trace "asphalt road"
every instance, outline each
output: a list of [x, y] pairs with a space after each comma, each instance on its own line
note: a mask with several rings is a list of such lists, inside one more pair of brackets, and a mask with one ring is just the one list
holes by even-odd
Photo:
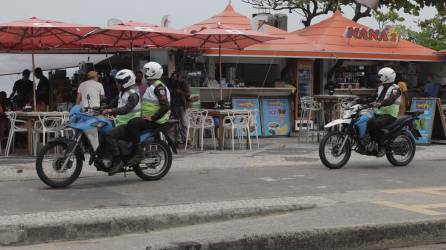
[[143, 182], [131, 173], [126, 178], [122, 175], [113, 177], [103, 176], [84, 177], [75, 182], [70, 188], [58, 190], [49, 189], [38, 179], [12, 181], [4, 180], [0, 182], [0, 215], [6, 215], [45, 211], [79, 210], [93, 208], [161, 205], [215, 201], [278, 197], [323, 196], [353, 192], [374, 192], [386, 189], [417, 188], [424, 187], [439, 187], [446, 186], [444, 179], [446, 165], [444, 161], [436, 160], [416, 160], [408, 167], [393, 168], [383, 159], [372, 159], [368, 161], [353, 163], [340, 170], [329, 170], [316, 161], [311, 163], [282, 166], [267, 166], [251, 168], [238, 168], [179, 171], [174, 168], [164, 179], [154, 182]]
[[[131, 173], [125, 177], [121, 175], [109, 177], [86, 168], [82, 177], [67, 189], [54, 190], [47, 187], [35, 176], [32, 160], [20, 159], [1, 159], [0, 180], [0, 216], [39, 212], [77, 210], [81, 213], [83, 209], [166, 205], [220, 201], [231, 201], [262, 198], [299, 197], [311, 196], [322, 200], [321, 204], [315, 204], [319, 208], [283, 215], [215, 223], [164, 230], [146, 235], [126, 235], [118, 237], [76, 242], [58, 243], [23, 247], [23, 249], [80, 249], [123, 249], [123, 245], [129, 249], [145, 249], [147, 242], [163, 244], [168, 243], [173, 239], [180, 241], [217, 237], [233, 237], [250, 233], [287, 232], [316, 228], [339, 227], [419, 220], [446, 218], [446, 190], [445, 173], [446, 151], [444, 146], [419, 147], [415, 159], [409, 167], [392, 167], [385, 158], [379, 159], [354, 155], [347, 166], [339, 170], [329, 170], [318, 161], [317, 145], [306, 145], [296, 144], [294, 138], [277, 143], [265, 144], [262, 149], [255, 151], [217, 152], [192, 152], [176, 156], [172, 170], [164, 179], [154, 182], [144, 182]], [[419, 249], [443, 249], [444, 245], [426, 246]]]

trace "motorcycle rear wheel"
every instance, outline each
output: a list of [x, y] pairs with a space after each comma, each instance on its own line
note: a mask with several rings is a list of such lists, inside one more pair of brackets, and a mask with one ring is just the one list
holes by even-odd
[[138, 177], [145, 181], [150, 181], [159, 180], [165, 176], [169, 171], [171, 167], [172, 163], [172, 153], [169, 148], [164, 142], [160, 141], [152, 141], [144, 144], [143, 146], [144, 154], [144, 158], [139, 164], [132, 166], [135, 173]]
[[[415, 155], [416, 149], [416, 144], [414, 139], [410, 135], [405, 132], [401, 132], [390, 141], [386, 149], [386, 156], [388, 160], [392, 165], [397, 167], [406, 166], [412, 161]], [[399, 147], [406, 147], [401, 149], [401, 148], [395, 149], [391, 147], [396, 143], [402, 144]], [[402, 150], [404, 151], [404, 155], [401, 155], [401, 152], [396, 152]], [[400, 155], [403, 159], [397, 159]]]
[[[65, 159], [65, 152], [68, 147], [68, 143], [61, 141], [54, 141], [45, 145], [39, 152], [36, 159], [36, 170], [39, 177], [45, 184], [53, 188], [63, 188], [68, 186], [74, 182], [79, 176], [81, 172], [83, 164], [83, 156], [79, 153], [74, 153], [68, 163], [69, 167], [65, 170], [61, 168]], [[53, 170], [56, 176], [56, 177], [51, 176], [49, 170]], [[48, 169], [46, 163], [49, 163], [49, 167]], [[59, 151], [60, 155], [55, 156]], [[49, 154], [53, 151], [53, 155]], [[47, 158], [51, 158], [48, 161]]]
[[[327, 168], [332, 169], [339, 169], [346, 165], [350, 158], [352, 149], [351, 147], [350, 140], [347, 140], [345, 144], [343, 149], [341, 149], [341, 154], [339, 154], [339, 148], [343, 142], [347, 134], [338, 131], [334, 131], [329, 133], [324, 137], [320, 143], [319, 148], [319, 155], [322, 162]], [[336, 158], [340, 158], [340, 162], [334, 162], [329, 159], [328, 154]], [[328, 148], [328, 152], [326, 152], [327, 147], [330, 143], [332, 148]]]

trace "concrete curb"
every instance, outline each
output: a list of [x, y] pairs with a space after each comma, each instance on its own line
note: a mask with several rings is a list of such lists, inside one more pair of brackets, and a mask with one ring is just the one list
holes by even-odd
[[433, 244], [438, 244], [446, 242], [446, 219], [422, 221], [402, 223], [393, 223], [378, 225], [368, 225], [348, 227], [310, 230], [289, 233], [277, 233], [265, 235], [258, 235], [250, 236], [244, 235], [236, 239], [202, 242], [174, 242], [164, 246], [147, 246], [146, 250], [206, 250], [210, 249], [214, 250], [241, 249], [247, 250], [252, 249], [297, 249], [301, 250], [326, 249], [383, 249], [401, 247], [406, 247]]
[[107, 237], [133, 233], [139, 233], [179, 226], [191, 225], [209, 222], [220, 221], [246, 217], [276, 214], [314, 208], [321, 200], [315, 197], [307, 197], [295, 198], [288, 198], [263, 199], [206, 203], [151, 207], [100, 209], [41, 213], [7, 216], [0, 216], [0, 246], [23, 245], [36, 244], [57, 241], [80, 240], [101, 237]]

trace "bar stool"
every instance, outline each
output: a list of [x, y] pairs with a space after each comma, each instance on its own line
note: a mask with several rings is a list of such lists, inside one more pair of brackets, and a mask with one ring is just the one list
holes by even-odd
[[[319, 102], [315, 101], [313, 97], [306, 96], [301, 98], [301, 117], [300, 121], [299, 132], [303, 134], [304, 130], [303, 125], [304, 121], [306, 124], [306, 137], [308, 138], [313, 135], [310, 131], [315, 128], [315, 121], [317, 120], [318, 127], [319, 126], [324, 126], [325, 124], [325, 118], [323, 112], [322, 104]], [[318, 136], [319, 138], [319, 134], [318, 132]], [[319, 129], [316, 130], [319, 131]]]
[[[257, 111], [255, 110], [250, 110], [248, 114], [249, 116], [249, 128], [250, 132], [253, 128], [255, 134], [257, 145], [257, 149], [261, 148], [260, 147], [258, 136], [258, 132], [257, 134], [258, 129], [257, 116]], [[250, 148], [251, 150], [251, 146], [250, 144]], [[251, 132], [250, 135], [248, 136], [251, 136]]]

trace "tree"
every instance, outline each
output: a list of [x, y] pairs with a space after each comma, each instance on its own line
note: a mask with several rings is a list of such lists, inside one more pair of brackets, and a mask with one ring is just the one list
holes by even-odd
[[[291, 13], [297, 13], [303, 17], [302, 22], [305, 27], [311, 25], [315, 17], [327, 14], [334, 11], [340, 7], [345, 6], [349, 6], [353, 8], [355, 12], [355, 14], [352, 20], [357, 21], [363, 18], [372, 16], [372, 9], [364, 7], [352, 0], [241, 0], [244, 2], [250, 4], [255, 8], [260, 9], [272, 10], [276, 11], [285, 10]], [[402, 10], [406, 13], [414, 15], [419, 15], [419, 11], [426, 6], [433, 6], [440, 10], [446, 10], [446, 0], [380, 0], [379, 10], [385, 7], [391, 10]]]
[[420, 31], [414, 31], [401, 24], [397, 26], [397, 30], [403, 38], [432, 49], [437, 50], [446, 50], [446, 25], [444, 21], [446, 16], [446, 12], [440, 11], [438, 15], [431, 19], [429, 19], [419, 22]]
[[295, 13], [301, 15], [303, 18], [301, 22], [306, 27], [310, 26], [314, 18], [321, 15], [325, 15], [338, 9], [339, 7], [349, 5], [355, 10], [355, 15], [353, 18], [354, 22], [364, 17], [371, 16], [371, 9], [362, 7], [361, 5], [351, 1], [352, 0], [241, 0], [244, 2], [250, 4], [255, 8], [260, 9], [264, 9], [278, 11], [285, 10], [291, 13]]
[[384, 29], [387, 25], [392, 24], [403, 22], [405, 21], [405, 18], [400, 16], [398, 12], [396, 10], [392, 9], [391, 9], [386, 12], [382, 11], [373, 11], [373, 15], [376, 20], [378, 23], [379, 30], [380, 29]]

